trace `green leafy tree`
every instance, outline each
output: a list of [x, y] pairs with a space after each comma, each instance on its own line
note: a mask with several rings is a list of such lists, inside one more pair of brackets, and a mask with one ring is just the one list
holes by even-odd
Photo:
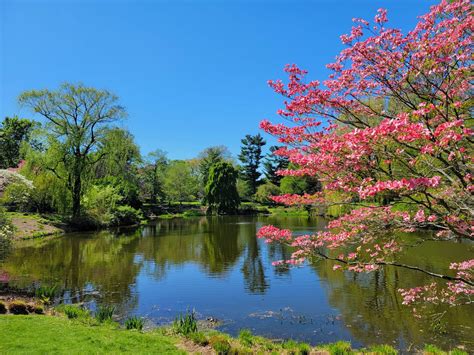
[[280, 188], [281, 194], [303, 194], [305, 193], [312, 194], [321, 190], [321, 184], [317, 179], [310, 177], [286, 176], [281, 179]]
[[270, 196], [276, 196], [280, 194], [280, 188], [276, 185], [270, 182], [266, 182], [266, 183], [259, 186], [255, 195], [255, 200], [263, 204], [273, 204], [273, 202], [270, 198]]
[[16, 116], [12, 117], [6, 117], [0, 125], [0, 169], [18, 166], [21, 156], [21, 146], [23, 142], [28, 141], [31, 131], [34, 126], [34, 122], [27, 119], [21, 119]]
[[194, 174], [189, 163], [185, 161], [172, 161], [166, 171], [165, 180], [165, 191], [171, 201], [176, 201], [182, 203], [182, 202], [196, 199], [199, 187], [199, 183], [198, 180]]
[[288, 158], [275, 155], [274, 156], [274, 152], [280, 148], [279, 146], [270, 146], [270, 153], [266, 157], [263, 163], [265, 176], [268, 181], [277, 186], [279, 186], [280, 182], [283, 177], [279, 175], [277, 175], [277, 171], [284, 170], [288, 168], [289, 163]]
[[142, 170], [144, 181], [144, 190], [148, 193], [149, 197], [151, 203], [156, 203], [158, 200], [163, 201], [166, 197], [164, 189], [165, 177], [166, 170], [169, 164], [166, 152], [160, 149], [156, 149], [148, 154], [145, 159], [145, 165]]
[[210, 212], [216, 210], [218, 214], [228, 214], [235, 213], [238, 207], [240, 202], [236, 184], [237, 182], [238, 173], [231, 163], [223, 162], [218, 162], [211, 167], [209, 174], [208, 182], [205, 189], [206, 195], [206, 202], [208, 203]]
[[81, 85], [62, 84], [57, 91], [43, 90], [34, 90], [25, 92], [19, 96], [19, 102], [44, 117], [47, 121], [47, 127], [50, 134], [56, 142], [59, 154], [56, 155], [53, 164], [46, 167], [59, 178], [64, 180], [71, 195], [72, 203], [72, 214], [74, 218], [79, 217], [81, 213], [81, 198], [83, 194], [83, 180], [87, 172], [102, 158], [104, 154], [93, 154], [97, 149], [98, 144], [102, 139], [108, 125], [125, 116], [125, 109], [117, 103], [118, 97], [105, 90], [99, 90]]
[[262, 148], [266, 143], [261, 135], [259, 134], [254, 136], [250, 135], [246, 135], [244, 139], [241, 140], [242, 143], [241, 152], [238, 157], [242, 164], [242, 178], [248, 182], [250, 189], [251, 195], [255, 194], [257, 188], [259, 183], [259, 179], [261, 175], [259, 170], [262, 158], [263, 158]]
[[101, 141], [99, 142], [97, 153], [95, 153], [97, 157], [102, 157], [95, 166], [95, 174], [94, 178], [99, 179], [95, 184], [104, 185], [110, 185], [117, 189], [123, 198], [123, 204], [129, 205], [137, 208], [141, 206], [141, 202], [139, 196], [139, 177], [138, 170], [141, 159], [140, 149], [135, 142], [132, 134], [126, 130], [121, 128], [111, 128], [106, 130]]
[[202, 184], [205, 187], [207, 184], [211, 167], [215, 164], [222, 161], [231, 162], [232, 160], [232, 156], [227, 147], [222, 145], [220, 146], [215, 146], [209, 147], [204, 150], [198, 155], [199, 163], [199, 172], [201, 176]]

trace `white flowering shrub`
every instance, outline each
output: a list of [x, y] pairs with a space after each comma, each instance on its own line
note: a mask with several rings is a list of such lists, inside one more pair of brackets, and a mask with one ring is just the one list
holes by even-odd
[[23, 212], [30, 211], [34, 205], [32, 195], [34, 188], [33, 183], [20, 174], [7, 170], [0, 170], [0, 189], [1, 203], [15, 210]]
[[7, 217], [4, 210], [0, 208], [0, 262], [4, 259], [8, 253], [10, 249], [11, 243], [11, 239], [13, 235], [13, 227], [10, 221]]

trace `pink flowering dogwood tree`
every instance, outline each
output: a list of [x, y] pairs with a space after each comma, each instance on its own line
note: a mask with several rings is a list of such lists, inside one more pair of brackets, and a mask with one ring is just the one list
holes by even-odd
[[284, 108], [278, 111], [284, 123], [261, 122], [261, 129], [276, 136], [285, 146], [274, 153], [290, 160], [296, 168], [278, 172], [282, 175], [318, 177], [324, 189], [316, 194], [273, 196], [276, 202], [288, 205], [352, 205], [350, 212], [330, 222], [327, 229], [313, 235], [295, 235], [290, 231], [267, 226], [260, 229], [258, 235], [270, 243], [279, 242], [288, 244], [295, 248], [292, 258], [274, 263], [300, 264], [306, 259], [316, 257], [335, 260], [334, 269], [368, 272], [387, 265], [414, 269], [444, 281], [400, 291], [406, 305], [416, 302], [445, 303], [454, 305], [470, 303], [474, 294], [474, 260], [454, 261], [449, 265], [453, 272], [444, 274], [397, 262], [397, 255], [403, 250], [406, 233], [421, 229], [430, 229], [436, 232], [426, 234], [435, 239], [473, 238], [474, 184], [473, 166], [472, 93], [472, 35], [474, 28], [474, 18], [469, 0], [441, 1], [420, 19], [415, 28], [407, 34], [387, 26], [387, 11], [380, 8], [372, 24], [362, 19], [354, 19], [351, 33], [340, 37], [345, 47], [333, 63], [327, 65], [331, 73], [325, 82], [307, 80], [307, 72], [294, 65], [286, 65], [287, 82], [269, 80], [269, 85], [279, 94], [285, 97]]

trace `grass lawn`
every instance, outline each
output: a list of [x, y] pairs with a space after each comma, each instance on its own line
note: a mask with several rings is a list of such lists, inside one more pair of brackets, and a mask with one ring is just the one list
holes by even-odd
[[177, 349], [172, 342], [171, 338], [162, 336], [156, 333], [142, 333], [117, 329], [112, 326], [92, 326], [83, 324], [78, 321], [71, 321], [60, 317], [38, 316], [0, 316], [0, 354], [23, 353], [35, 354], [54, 353], [67, 354], [90, 353], [135, 353], [184, 354], [186, 353]]

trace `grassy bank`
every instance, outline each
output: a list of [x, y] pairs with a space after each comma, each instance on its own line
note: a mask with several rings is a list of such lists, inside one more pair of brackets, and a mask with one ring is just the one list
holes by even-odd
[[20, 315], [14, 316], [0, 316], [0, 333], [2, 337], [0, 344], [0, 353], [61, 353], [65, 354], [82, 353], [138, 353], [184, 354], [185, 352], [176, 347], [172, 338], [153, 333], [144, 333], [120, 330], [113, 325], [105, 325], [91, 326], [78, 321], [69, 320], [61, 317], [45, 316]]
[[[298, 343], [293, 341], [275, 342], [265, 338], [252, 335], [250, 331], [246, 330], [241, 331], [238, 339], [214, 330], [198, 331], [196, 325], [185, 321], [180, 326], [176, 326], [145, 331], [133, 330], [126, 330], [117, 323], [110, 321], [100, 321], [90, 315], [87, 311], [71, 306], [59, 308], [69, 316], [52, 309], [52, 315], [0, 315], [0, 333], [2, 337], [0, 344], [0, 353], [25, 353], [34, 354], [51, 353], [64, 354], [87, 353], [128, 353], [181, 354], [192, 353], [215, 354], [326, 354], [397, 354], [396, 350], [390, 346], [384, 345], [378, 345], [363, 349], [352, 349], [350, 343], [340, 342], [314, 347], [304, 343]], [[457, 350], [446, 353], [432, 346], [427, 346], [417, 354], [444, 354], [459, 355], [468, 353]]]

